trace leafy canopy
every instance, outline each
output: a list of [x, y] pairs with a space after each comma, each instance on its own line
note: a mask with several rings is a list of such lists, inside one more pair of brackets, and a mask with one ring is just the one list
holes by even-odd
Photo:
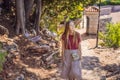
[[83, 7], [85, 6], [92, 5], [98, 1], [96, 0], [43, 0], [42, 5], [42, 10], [41, 21], [41, 25], [42, 27], [46, 27], [50, 29], [50, 30], [55, 32], [58, 33], [57, 28], [57, 27], [61, 21], [66, 21], [70, 19], [74, 19], [73, 20], [77, 18], [81, 18], [82, 17]]

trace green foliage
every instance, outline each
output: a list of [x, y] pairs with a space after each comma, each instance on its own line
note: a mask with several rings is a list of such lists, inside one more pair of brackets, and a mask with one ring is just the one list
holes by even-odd
[[75, 20], [73, 19], [80, 18], [82, 17], [83, 7], [84, 6], [86, 6], [94, 4], [97, 0], [43, 0], [43, 5], [42, 9], [43, 8], [42, 10], [41, 21], [40, 25], [43, 27], [46, 27], [50, 30], [57, 33], [59, 35], [61, 34], [61, 30], [60, 33], [58, 29], [57, 31], [57, 26], [59, 25], [61, 21], [68, 21], [70, 19]]
[[[105, 1], [107, 0], [102, 0], [101, 5], [100, 3], [101, 6], [108, 5], [120, 5], [120, 0], [109, 0]], [[98, 1], [98, 3], [99, 3], [99, 2]]]
[[118, 24], [109, 24], [107, 25], [107, 29], [106, 33], [102, 34], [104, 33], [99, 33], [99, 38], [103, 40], [106, 46], [118, 48], [116, 47], [120, 47], [120, 23], [116, 23]]
[[1, 43], [0, 46], [0, 71], [2, 71], [3, 65], [4, 61], [5, 63], [5, 58], [7, 54], [7, 52], [1, 49]]

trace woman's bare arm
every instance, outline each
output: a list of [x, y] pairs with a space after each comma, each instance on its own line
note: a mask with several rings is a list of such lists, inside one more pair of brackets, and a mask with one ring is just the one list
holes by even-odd
[[61, 40], [61, 44], [62, 46], [61, 47], [62, 51], [61, 52], [62, 56], [62, 60], [64, 60], [64, 53], [65, 49], [64, 42], [65, 41]]
[[79, 43], [79, 47], [78, 47], [80, 58], [81, 60], [82, 58], [82, 54], [81, 47], [81, 43]]
[[78, 49], [79, 51], [80, 59], [82, 59], [82, 53], [81, 49], [82, 51], [81, 47], [81, 40], [82, 40], [81, 37], [81, 35], [79, 36], [80, 38], [81, 39], [80, 41], [79, 44]]

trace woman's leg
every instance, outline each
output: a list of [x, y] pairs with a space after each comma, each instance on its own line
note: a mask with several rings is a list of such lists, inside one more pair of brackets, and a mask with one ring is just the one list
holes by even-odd
[[67, 80], [75, 80], [73, 75], [72, 70], [69, 75], [69, 79]]
[[71, 68], [75, 77], [76, 80], [82, 80], [82, 74], [81, 69], [81, 65], [79, 60], [75, 61], [72, 62], [72, 67]]
[[65, 50], [64, 56], [65, 58], [63, 62], [62, 70], [61, 75], [62, 78], [69, 80], [69, 76], [71, 64], [71, 60], [70, 51], [69, 50]]

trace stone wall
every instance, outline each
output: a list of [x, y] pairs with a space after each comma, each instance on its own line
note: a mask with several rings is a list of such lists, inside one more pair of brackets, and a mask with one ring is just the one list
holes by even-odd
[[99, 31], [101, 32], [105, 32], [106, 30], [106, 25], [109, 23], [111, 23], [112, 19], [111, 17], [103, 17], [102, 19], [101, 17], [99, 24], [100, 24]]
[[112, 8], [112, 12], [115, 12], [120, 11], [120, 5], [116, 5], [118, 6], [113, 6]]
[[104, 7], [100, 9], [100, 15], [102, 16], [103, 15], [107, 15], [111, 14], [112, 8], [113, 7]]
[[100, 6], [100, 14], [103, 15], [108, 15], [113, 12], [117, 12], [120, 11], [120, 5], [114, 5], [116, 6], [110, 5], [106, 5], [108, 6]]

